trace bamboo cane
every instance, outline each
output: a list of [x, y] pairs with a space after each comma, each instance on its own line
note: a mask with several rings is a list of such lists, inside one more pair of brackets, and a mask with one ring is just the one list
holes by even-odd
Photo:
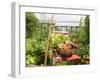
[[44, 65], [45, 67], [47, 64], [47, 59], [49, 47], [51, 38], [52, 29], [53, 25], [52, 27], [53, 23], [53, 14], [51, 18], [51, 23], [49, 29], [48, 37], [46, 50], [45, 56]]

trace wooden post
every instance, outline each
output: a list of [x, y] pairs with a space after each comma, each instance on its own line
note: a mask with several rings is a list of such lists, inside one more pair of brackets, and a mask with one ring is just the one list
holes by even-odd
[[53, 14], [51, 18], [51, 23], [49, 29], [48, 37], [46, 50], [45, 56], [44, 65], [45, 67], [47, 64], [47, 60], [49, 47], [51, 38], [52, 26], [53, 28], [52, 24], [53, 26]]

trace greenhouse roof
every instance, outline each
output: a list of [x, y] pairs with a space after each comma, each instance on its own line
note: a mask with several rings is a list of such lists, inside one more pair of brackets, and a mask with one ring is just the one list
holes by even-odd
[[[53, 14], [53, 19], [53, 23], [55, 23], [55, 26], [79, 26], [81, 18], [85, 17], [86, 16], [78, 15], [61, 15]], [[51, 18], [51, 16], [52, 14], [46, 14], [36, 13], [35, 15], [37, 16], [41, 23], [46, 23], [50, 22]]]

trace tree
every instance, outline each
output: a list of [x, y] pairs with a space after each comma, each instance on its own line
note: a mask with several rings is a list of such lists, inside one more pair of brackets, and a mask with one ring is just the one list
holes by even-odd
[[35, 32], [38, 27], [39, 29], [39, 22], [38, 18], [33, 14], [35, 13], [30, 12], [26, 12], [26, 38], [32, 38], [33, 32], [34, 30]]
[[89, 23], [90, 25], [89, 20], [89, 16], [86, 16], [85, 20], [84, 21], [84, 25], [82, 26], [81, 27], [79, 36], [80, 40], [80, 42], [86, 45], [89, 44], [89, 39], [90, 41], [89, 37], [90, 39], [89, 35], [90, 37], [89, 30], [89, 25], [90, 27]]

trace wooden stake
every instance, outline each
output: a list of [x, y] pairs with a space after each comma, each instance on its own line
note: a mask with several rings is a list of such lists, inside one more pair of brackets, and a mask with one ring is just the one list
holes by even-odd
[[45, 57], [44, 66], [48, 65], [47, 64], [47, 60], [49, 47], [50, 43], [52, 30], [53, 20], [53, 14], [51, 18], [51, 23], [49, 29], [48, 37], [46, 50]]

